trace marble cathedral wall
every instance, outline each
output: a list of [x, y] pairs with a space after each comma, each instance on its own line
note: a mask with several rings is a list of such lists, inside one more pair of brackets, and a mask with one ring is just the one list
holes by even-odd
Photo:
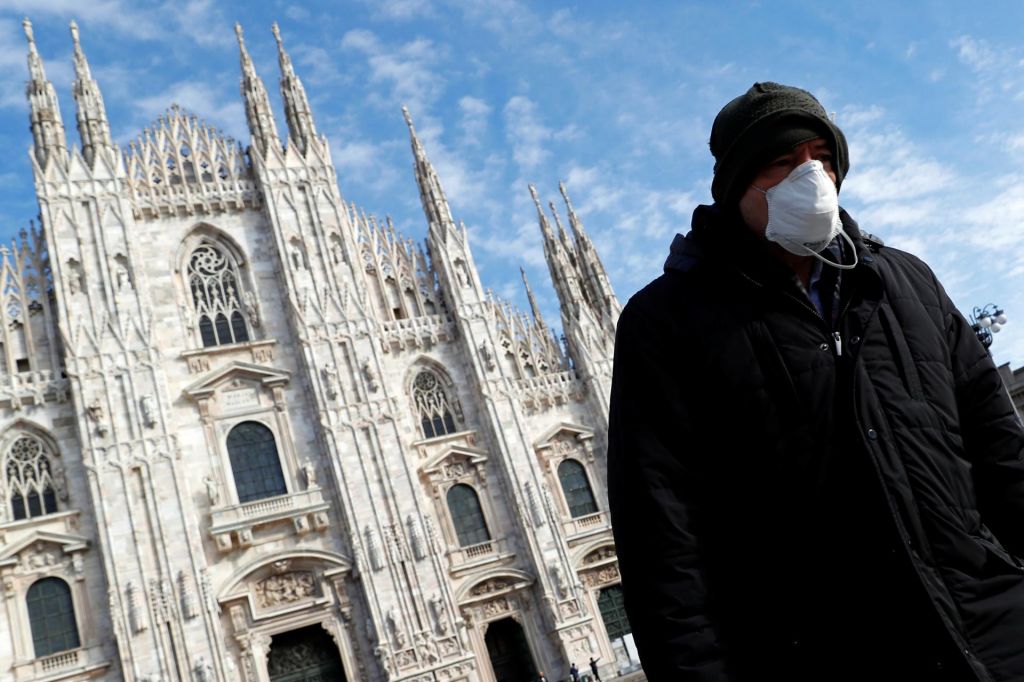
[[57, 102], [26, 20], [34, 168], [41, 223], [0, 253], [0, 481], [0, 570], [5, 610], [0, 622], [0, 680], [276, 680], [312, 665], [329, 679], [481, 682], [544, 670], [554, 677], [597, 656], [606, 677], [631, 664], [605, 495], [605, 424], [617, 299], [564, 188], [570, 231], [551, 205], [556, 231], [537, 202], [540, 230], [562, 314], [563, 346], [532, 303], [530, 316], [495, 298], [480, 283], [465, 229], [455, 219], [407, 111], [415, 174], [428, 223], [423, 247], [342, 199], [333, 164], [276, 26], [287, 132], [283, 141], [239, 27], [237, 31], [250, 142], [243, 147], [174, 105], [125, 149], [112, 142], [99, 85], [93, 80], [74, 24], [75, 98], [80, 145], [69, 145]]

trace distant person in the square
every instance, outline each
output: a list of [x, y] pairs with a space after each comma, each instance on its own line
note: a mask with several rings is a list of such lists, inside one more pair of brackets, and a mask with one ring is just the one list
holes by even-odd
[[806, 680], [1024, 681], [1024, 487], [1024, 435], [989, 354], [923, 261], [867, 235], [838, 204], [838, 192], [849, 170], [847, 140], [816, 99], [802, 89], [760, 82], [722, 108], [712, 127], [710, 145], [715, 161], [711, 206], [697, 206], [688, 235], [675, 237], [663, 274], [631, 299], [619, 320], [610, 413], [609, 492], [626, 608], [646, 675], [651, 682]]

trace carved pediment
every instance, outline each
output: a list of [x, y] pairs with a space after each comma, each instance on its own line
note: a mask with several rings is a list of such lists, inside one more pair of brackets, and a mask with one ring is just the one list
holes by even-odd
[[88, 547], [88, 539], [80, 535], [45, 531], [36, 531], [18, 541], [4, 547], [0, 553], [0, 567], [20, 565], [38, 569], [64, 562], [66, 557], [85, 551]]
[[290, 380], [290, 373], [261, 365], [234, 361], [206, 375], [196, 382], [184, 389], [184, 393], [194, 400], [199, 401], [218, 393], [227, 393], [234, 390], [271, 388], [286, 385]]
[[487, 459], [485, 451], [479, 449], [463, 446], [452, 446], [429, 459], [421, 468], [422, 473], [432, 479], [447, 480], [460, 478], [479, 470]]
[[456, 600], [461, 604], [488, 600], [526, 588], [533, 584], [535, 580], [531, 575], [519, 570], [500, 569], [484, 575], [471, 582], [459, 589], [456, 595]]
[[581, 444], [593, 438], [594, 434], [592, 429], [579, 425], [567, 422], [562, 422], [544, 433], [541, 437], [534, 442], [534, 448], [539, 450], [551, 447], [560, 442], [575, 442]]

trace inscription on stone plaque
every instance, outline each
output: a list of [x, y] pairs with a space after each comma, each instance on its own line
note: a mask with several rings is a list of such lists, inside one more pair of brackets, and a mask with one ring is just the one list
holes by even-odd
[[252, 388], [229, 391], [222, 394], [223, 405], [225, 409], [235, 409], [259, 405], [259, 398], [256, 390]]

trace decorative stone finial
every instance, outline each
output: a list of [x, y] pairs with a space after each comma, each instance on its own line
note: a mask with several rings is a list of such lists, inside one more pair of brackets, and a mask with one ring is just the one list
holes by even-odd
[[409, 128], [412, 129], [413, 125], [412, 119], [408, 109], [404, 104], [402, 107], [402, 112], [405, 120]]
[[22, 22], [25, 34], [30, 44], [34, 46], [34, 34], [31, 21], [26, 16]]
[[71, 33], [73, 40], [74, 44], [78, 49], [80, 46], [79, 30], [76, 21], [72, 20], [69, 24]]
[[279, 27], [276, 21], [272, 25], [272, 32], [274, 36], [276, 41], [280, 48], [282, 45], [282, 40], [280, 32]]

